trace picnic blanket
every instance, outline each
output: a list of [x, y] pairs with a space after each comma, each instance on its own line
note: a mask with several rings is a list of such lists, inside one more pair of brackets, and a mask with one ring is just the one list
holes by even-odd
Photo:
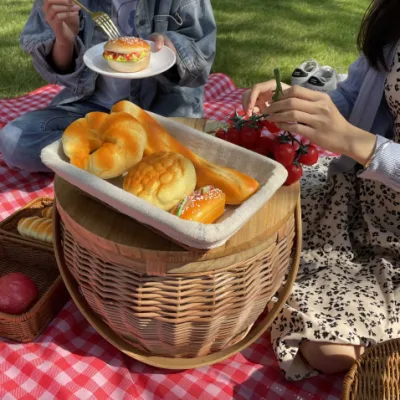
[[[340, 397], [343, 375], [317, 377], [298, 382], [287, 382], [280, 373], [267, 333], [246, 350], [219, 364], [186, 371], [168, 371], [147, 366], [122, 354], [102, 338], [86, 321], [72, 301], [69, 301], [57, 317], [34, 343], [20, 344], [0, 341], [0, 400], [84, 400], [88, 399], [113, 400], [127, 399], [148, 400], [214, 400], [263, 400], [332, 400]], [[53, 195], [53, 181], [51, 176], [44, 174], [35, 174], [9, 170], [0, 157], [0, 221], [38, 196]], [[224, 120], [236, 107], [240, 108], [242, 89], [237, 89], [230, 78], [222, 74], [212, 74], [205, 90], [205, 118]], [[13, 119], [26, 112], [45, 107], [61, 88], [53, 85], [48, 85], [20, 98], [0, 100], [0, 128]]]

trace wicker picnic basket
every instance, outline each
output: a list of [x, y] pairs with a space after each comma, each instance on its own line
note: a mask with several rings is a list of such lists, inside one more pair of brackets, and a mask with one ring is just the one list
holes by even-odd
[[31, 278], [39, 289], [39, 297], [29, 310], [20, 315], [11, 315], [0, 312], [0, 337], [20, 342], [30, 342], [36, 339], [60, 310], [69, 297], [68, 292], [59, 274], [52, 244], [43, 243], [20, 236], [17, 230], [18, 221], [23, 217], [40, 216], [42, 209], [53, 206], [53, 200], [46, 197], [41, 197], [34, 200], [10, 216], [0, 223], [0, 276], [13, 272], [20, 272]]
[[[163, 357], [164, 362], [157, 361], [155, 365], [171, 368], [170, 360], [178, 358], [195, 360], [188, 366], [195, 366], [213, 363], [213, 359], [205, 361], [204, 357], [222, 352], [229, 358], [229, 349], [244, 339], [284, 281], [288, 269], [293, 248], [295, 252], [288, 278], [276, 304], [263, 321], [264, 325], [252, 338], [252, 342], [264, 332], [281, 309], [289, 294], [297, 272], [301, 243], [301, 224], [298, 187], [283, 193], [291, 193], [291, 202], [277, 199], [268, 217], [264, 215], [265, 207], [241, 230], [249, 233], [252, 228], [257, 227], [251, 240], [237, 239], [240, 232], [223, 247], [200, 253], [189, 251], [158, 235], [144, 226], [85, 195], [72, 185], [56, 176], [55, 185], [56, 212], [54, 220], [55, 252], [64, 281], [68, 281], [66, 274], [71, 275], [79, 288], [79, 293], [71, 287], [73, 283], [66, 284], [85, 317], [88, 308], [93, 311], [96, 318], [110, 328], [121, 339], [142, 355], [141, 360], [149, 363], [142, 354]], [[265, 218], [269, 218], [270, 224], [265, 224]], [[282, 212], [279, 207], [289, 207]]]
[[376, 345], [366, 350], [364, 354], [356, 361], [344, 379], [343, 390], [341, 397], [342, 400], [396, 400], [400, 399], [400, 339], [393, 339]]

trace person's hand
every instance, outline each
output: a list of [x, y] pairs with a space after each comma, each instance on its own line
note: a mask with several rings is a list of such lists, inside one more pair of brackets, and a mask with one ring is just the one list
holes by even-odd
[[[274, 94], [274, 90], [276, 89], [276, 80], [270, 80], [265, 82], [254, 85], [252, 89], [249, 89], [244, 92], [242, 96], [242, 104], [244, 112], [251, 116], [252, 112], [256, 113], [262, 112], [262, 109], [269, 105]], [[281, 83], [283, 90], [291, 87], [284, 83]]]
[[347, 155], [363, 165], [367, 164], [374, 150], [376, 142], [376, 136], [370, 133], [362, 130], [350, 124], [341, 114], [327, 94], [310, 90], [299, 86], [295, 86], [285, 90], [279, 100], [261, 110], [268, 115], [267, 120], [273, 122], [281, 129], [289, 132], [303, 136], [325, 149], [332, 152]]
[[73, 44], [78, 33], [80, 24], [79, 17], [79, 12], [80, 8], [71, 1], [73, 0], [45, 0], [42, 8], [45, 15], [45, 19], [55, 33], [56, 41], [61, 45], [69, 45]]
[[164, 45], [170, 49], [176, 54], [177, 52], [175, 47], [171, 40], [166, 36], [162, 34], [158, 33], [152, 33], [149, 38], [150, 40], [155, 42], [155, 47], [156, 51], [159, 51]]

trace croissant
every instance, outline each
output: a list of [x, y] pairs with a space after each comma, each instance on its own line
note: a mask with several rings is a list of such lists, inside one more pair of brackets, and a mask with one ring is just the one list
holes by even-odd
[[20, 235], [26, 237], [46, 242], [48, 243], [52, 243], [52, 219], [48, 218], [34, 216], [20, 219], [17, 226], [18, 231]]
[[47, 207], [42, 210], [42, 217], [49, 218], [51, 219], [52, 217], [53, 211], [53, 207], [51, 206], [49, 206]]
[[157, 152], [174, 152], [179, 153], [192, 162], [195, 168], [197, 177], [197, 188], [210, 185], [218, 188], [224, 192], [226, 196], [226, 203], [233, 205], [241, 204], [258, 190], [259, 184], [256, 180], [238, 171], [211, 163], [192, 152], [169, 134], [155, 119], [135, 104], [125, 100], [117, 103], [111, 108], [111, 113], [117, 113], [124, 112], [133, 115], [143, 126], [147, 134], [147, 143], [144, 152], [145, 156]]
[[120, 176], [136, 164], [142, 159], [147, 137], [145, 130], [139, 122], [131, 115], [127, 113], [109, 114], [101, 112], [92, 112], [68, 125], [62, 136], [62, 141], [64, 152], [72, 164], [97, 176], [104, 179], [110, 179]]

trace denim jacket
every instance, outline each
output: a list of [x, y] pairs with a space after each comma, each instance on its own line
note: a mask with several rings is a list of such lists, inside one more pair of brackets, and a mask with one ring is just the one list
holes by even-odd
[[[339, 84], [337, 90], [330, 92], [329, 95], [343, 116], [353, 125], [377, 135], [377, 145], [371, 162], [367, 168], [360, 170], [359, 174], [361, 178], [379, 181], [399, 192], [400, 192], [400, 144], [393, 142], [394, 119], [386, 101], [384, 89], [387, 73], [372, 68], [362, 53], [359, 58], [350, 66], [347, 80]], [[343, 156], [331, 163], [329, 174], [349, 171], [356, 165], [355, 161], [347, 157]], [[399, 43], [394, 46], [387, 46], [384, 52], [387, 65], [391, 67], [396, 50], [400, 51]]]
[[[135, 27], [141, 38], [148, 39], [151, 33], [158, 32], [167, 36], [173, 43], [177, 51], [177, 63], [171, 70], [155, 77], [131, 81], [131, 100], [143, 108], [167, 116], [200, 117], [203, 111], [203, 86], [207, 81], [215, 55], [216, 43], [216, 27], [210, 0], [139, 0], [135, 16]], [[34, 5], [20, 38], [21, 47], [32, 57], [34, 67], [47, 82], [64, 86], [64, 90], [52, 101], [52, 105], [63, 104], [90, 98], [94, 91], [97, 74], [86, 67], [83, 61], [84, 52], [93, 45], [109, 40], [105, 34], [95, 26], [87, 12], [80, 11], [81, 22], [79, 34], [75, 42], [75, 69], [69, 74], [58, 74], [48, 61], [55, 39], [54, 33], [45, 20], [42, 8], [43, 0], [35, 0]], [[111, 0], [80, 0], [90, 11], [103, 11], [110, 15], [114, 12]]]

